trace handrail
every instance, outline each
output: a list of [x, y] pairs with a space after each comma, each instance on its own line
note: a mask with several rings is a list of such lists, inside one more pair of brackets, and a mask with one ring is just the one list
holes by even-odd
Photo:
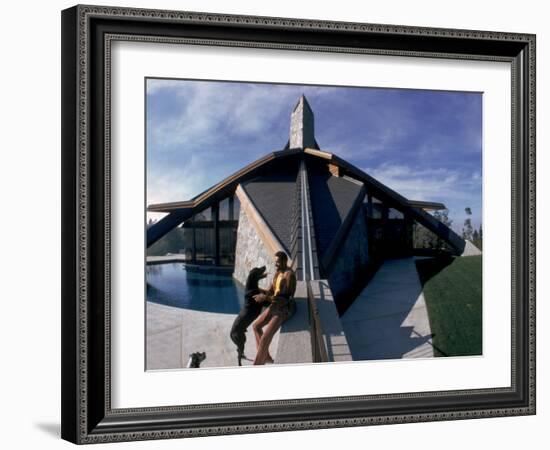
[[312, 362], [328, 362], [328, 354], [325, 341], [323, 338], [323, 333], [321, 323], [320, 316], [312, 290], [310, 281], [306, 281], [306, 286], [308, 305], [311, 341], [312, 353]]

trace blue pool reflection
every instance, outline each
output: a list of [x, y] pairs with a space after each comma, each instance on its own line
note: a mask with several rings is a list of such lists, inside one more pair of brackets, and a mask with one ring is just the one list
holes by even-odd
[[146, 270], [147, 292], [147, 301], [180, 308], [237, 315], [243, 303], [243, 290], [233, 279], [230, 272], [193, 267], [189, 267], [182, 263], [168, 263], [155, 265], [147, 265]]

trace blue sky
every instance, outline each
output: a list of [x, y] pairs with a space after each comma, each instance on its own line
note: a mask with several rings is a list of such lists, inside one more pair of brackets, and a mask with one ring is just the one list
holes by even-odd
[[315, 135], [321, 149], [337, 154], [409, 199], [442, 202], [447, 206], [454, 230], [461, 231], [466, 216], [463, 208], [471, 207], [474, 226], [478, 228], [482, 214], [482, 93], [392, 89], [361, 88], [147, 79], [147, 204], [187, 200], [270, 151], [283, 149], [288, 139], [290, 114], [300, 95], [305, 94], [315, 115]]

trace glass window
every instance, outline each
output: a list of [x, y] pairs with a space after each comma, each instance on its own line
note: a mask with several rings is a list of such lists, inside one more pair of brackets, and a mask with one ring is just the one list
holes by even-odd
[[220, 228], [220, 265], [233, 265], [235, 262], [235, 254], [237, 231], [236, 227], [230, 226], [232, 227], [224, 227]]
[[421, 224], [415, 221], [413, 227], [413, 247], [417, 249], [423, 249], [444, 250], [451, 251], [452, 249], [446, 242], [437, 235], [425, 227]]
[[208, 208], [196, 214], [194, 217], [195, 222], [201, 222], [212, 221], [212, 212], [211, 208]]
[[233, 219], [231, 220], [237, 220], [239, 219], [240, 209], [240, 202], [237, 196], [235, 195], [233, 198]]
[[147, 249], [147, 256], [163, 256], [177, 254], [184, 254], [188, 260], [192, 259], [192, 229], [188, 228], [176, 227], [170, 231]]
[[[198, 212], [194, 216], [172, 230], [157, 242], [147, 249], [147, 256], [157, 256], [173, 254], [185, 255], [185, 260], [199, 264], [214, 264], [216, 260], [215, 224], [213, 220], [213, 211], [216, 206]], [[219, 204], [219, 220], [218, 224], [219, 242], [219, 265], [229, 266], [234, 265], [237, 234], [237, 221], [239, 216], [240, 206], [237, 196], [224, 198]]]
[[219, 204], [219, 220], [229, 220], [230, 206], [229, 202], [229, 198], [224, 198]]
[[374, 197], [371, 197], [372, 205], [372, 209], [373, 210], [369, 211], [368, 196], [366, 196], [365, 199], [367, 210], [371, 214], [368, 216], [372, 219], [381, 219], [382, 217], [382, 212], [383, 206], [382, 202], [378, 199]]
[[390, 219], [404, 219], [404, 214], [400, 211], [390, 207], [388, 217]]
[[213, 227], [209, 227], [203, 228], [195, 228], [196, 250], [196, 260], [198, 263], [213, 262], [214, 260], [215, 245], [214, 238], [214, 231]]

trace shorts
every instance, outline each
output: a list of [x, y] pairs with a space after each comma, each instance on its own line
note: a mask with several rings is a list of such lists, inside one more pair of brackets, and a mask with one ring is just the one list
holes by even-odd
[[286, 320], [289, 315], [289, 304], [287, 300], [283, 298], [278, 298], [273, 301], [269, 307], [269, 310], [272, 315], [279, 316]]

